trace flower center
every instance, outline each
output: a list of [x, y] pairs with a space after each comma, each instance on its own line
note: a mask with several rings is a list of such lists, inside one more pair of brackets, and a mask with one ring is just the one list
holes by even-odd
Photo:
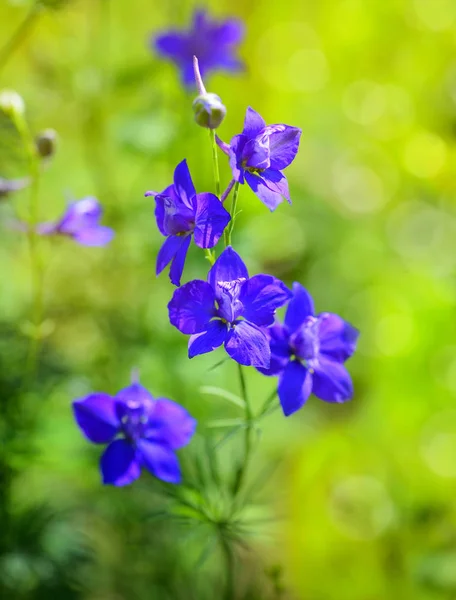
[[144, 405], [132, 406], [126, 407], [125, 414], [121, 417], [122, 430], [125, 436], [132, 441], [135, 441], [144, 436], [149, 424], [149, 418], [148, 409]]
[[308, 361], [317, 357], [319, 352], [319, 346], [318, 327], [319, 323], [317, 317], [307, 317], [307, 319], [298, 331], [291, 336], [290, 341], [290, 349], [297, 358]]
[[245, 278], [239, 278], [232, 281], [227, 281], [217, 282], [217, 293], [218, 315], [219, 317], [229, 323], [233, 323], [241, 313], [243, 309], [243, 305], [239, 298], [242, 285], [246, 280]]

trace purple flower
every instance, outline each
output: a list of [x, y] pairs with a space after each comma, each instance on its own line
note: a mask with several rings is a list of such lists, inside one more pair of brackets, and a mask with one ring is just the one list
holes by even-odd
[[270, 361], [270, 352], [267, 334], [263, 328], [271, 325], [274, 321], [275, 310], [285, 304], [292, 295], [282, 282], [270, 275], [259, 274], [249, 278], [247, 268], [238, 254], [229, 245], [219, 257], [208, 273], [208, 281], [194, 280], [177, 289], [168, 305], [170, 322], [183, 333], [191, 334], [188, 351], [190, 358], [214, 350], [223, 344], [229, 356], [240, 364], [268, 368]]
[[88, 197], [81, 200], [69, 203], [69, 204], [62, 218], [55, 223], [44, 223], [37, 226], [37, 232], [42, 235], [64, 235], [72, 238], [81, 245], [92, 246], [103, 246], [109, 243], [115, 234], [112, 229], [99, 224], [103, 212], [100, 204], [94, 197]]
[[243, 184], [245, 181], [262, 202], [273, 212], [282, 201], [284, 196], [289, 203], [290, 201], [287, 179], [281, 171], [292, 163], [297, 153], [302, 129], [281, 124], [267, 126], [262, 117], [250, 107], [246, 110], [243, 133], [232, 137], [229, 147], [221, 142], [222, 149], [229, 154], [230, 164], [235, 181]]
[[73, 402], [73, 410], [76, 421], [85, 436], [92, 442], [98, 444], [109, 444], [103, 454], [100, 463], [103, 483], [119, 486], [127, 485], [139, 478], [142, 466], [161, 480], [172, 483], [179, 483], [181, 477], [179, 464], [175, 451], [189, 442], [195, 430], [196, 422], [181, 406], [165, 398], [154, 399], [148, 391], [138, 383], [133, 383], [128, 387], [122, 390], [114, 397], [104, 393], [94, 393]]
[[312, 299], [303, 286], [295, 282], [293, 286], [293, 296], [289, 303], [283, 325], [278, 322], [267, 330], [271, 353], [270, 365], [268, 369], [259, 369], [264, 375], [279, 376], [278, 393], [284, 413], [287, 417], [302, 407], [311, 393], [328, 402], [342, 403], [351, 398], [353, 393], [353, 387], [351, 379], [343, 364], [354, 352], [359, 332], [351, 325], [334, 313], [321, 313], [315, 317]]
[[178, 31], [172, 30], [166, 33], [159, 35], [152, 39], [152, 43], [159, 54], [173, 61], [181, 71], [181, 76], [184, 86], [194, 86], [193, 55], [197, 56], [199, 61], [201, 74], [203, 76], [211, 71], [223, 70], [233, 72], [243, 69], [243, 64], [235, 55], [237, 45], [242, 41], [244, 34], [244, 26], [238, 19], [232, 19], [221, 21], [212, 20], [205, 11], [197, 10], [193, 16], [193, 21], [189, 31]]
[[211, 248], [217, 244], [226, 226], [230, 220], [230, 215], [215, 195], [210, 193], [196, 194], [187, 164], [185, 160], [176, 166], [174, 174], [174, 184], [168, 187], [162, 193], [146, 192], [146, 196], [155, 194], [156, 206], [155, 213], [158, 228], [163, 235], [167, 237], [157, 256], [156, 271], [157, 276], [172, 260], [170, 271], [170, 279], [174, 285], [179, 286], [189, 245], [193, 234], [196, 245], [202, 248]]

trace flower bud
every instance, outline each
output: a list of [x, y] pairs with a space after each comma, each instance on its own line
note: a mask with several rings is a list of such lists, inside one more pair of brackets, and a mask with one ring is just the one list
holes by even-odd
[[222, 122], [226, 114], [226, 109], [221, 100], [220, 97], [213, 93], [205, 93], [196, 98], [193, 103], [193, 107], [196, 123], [203, 127], [211, 129], [216, 129]]
[[52, 129], [47, 129], [36, 135], [35, 142], [38, 153], [41, 158], [50, 158], [55, 154], [58, 136], [56, 131]]
[[0, 93], [0, 110], [9, 117], [14, 120], [15, 118], [22, 117], [25, 112], [25, 106], [24, 102], [22, 98], [17, 92], [10, 90], [2, 90]]

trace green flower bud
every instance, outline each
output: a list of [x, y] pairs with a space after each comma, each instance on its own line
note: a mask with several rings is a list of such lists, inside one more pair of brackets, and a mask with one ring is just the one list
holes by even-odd
[[222, 122], [226, 114], [226, 109], [219, 96], [213, 93], [204, 93], [196, 98], [193, 103], [193, 107], [196, 123], [203, 127], [211, 129], [216, 129]]
[[58, 136], [56, 131], [52, 129], [47, 129], [36, 135], [35, 142], [38, 153], [41, 158], [50, 158], [55, 154]]
[[22, 118], [25, 112], [25, 105], [23, 100], [21, 96], [16, 92], [12, 90], [2, 90], [0, 93], [0, 109], [2, 112], [13, 120], [15, 120], [18, 118]]

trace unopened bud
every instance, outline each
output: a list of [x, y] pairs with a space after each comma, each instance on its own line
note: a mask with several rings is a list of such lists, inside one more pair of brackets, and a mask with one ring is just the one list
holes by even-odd
[[216, 129], [222, 122], [226, 114], [226, 109], [219, 96], [213, 93], [207, 93], [199, 95], [194, 101], [193, 107], [196, 123], [203, 127], [211, 129]]
[[35, 139], [36, 148], [41, 158], [48, 158], [52, 157], [55, 153], [56, 149], [58, 136], [56, 131], [52, 129], [47, 129], [38, 134], [38, 135]]
[[5, 114], [12, 119], [23, 116], [25, 112], [25, 106], [24, 102], [22, 98], [17, 92], [10, 90], [2, 90], [0, 93], [0, 110]]

